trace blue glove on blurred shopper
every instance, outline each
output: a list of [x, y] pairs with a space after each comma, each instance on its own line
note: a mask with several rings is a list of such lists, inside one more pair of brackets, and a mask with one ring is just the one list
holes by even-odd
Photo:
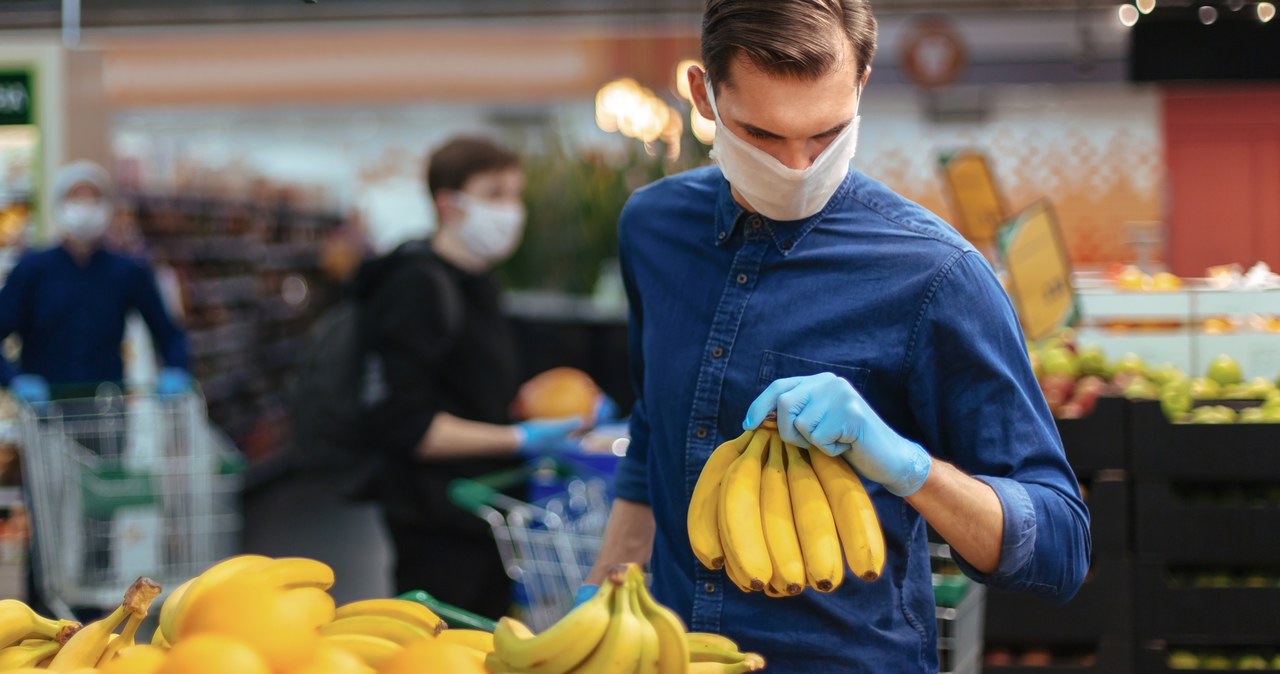
[[535, 419], [516, 424], [518, 454], [525, 457], [535, 457], [558, 453], [574, 444], [570, 436], [584, 427], [583, 419], [576, 417], [566, 417], [553, 419]]
[[50, 401], [50, 391], [48, 383], [42, 376], [33, 374], [19, 374], [12, 378], [9, 387], [10, 393], [16, 398], [33, 406]]
[[584, 584], [578, 588], [574, 598], [573, 607], [579, 606], [592, 598], [598, 590], [599, 585], [589, 584]]
[[924, 484], [931, 466], [930, 455], [917, 444], [900, 436], [883, 421], [849, 382], [831, 373], [813, 375], [775, 380], [751, 405], [743, 422], [744, 429], [750, 430], [758, 427], [770, 412], [777, 411], [777, 425], [782, 439], [799, 447], [816, 448], [831, 456], [843, 454], [845, 459], [863, 476], [884, 486], [896, 496], [910, 496]]
[[184, 369], [168, 367], [162, 369], [157, 376], [156, 393], [160, 396], [175, 396], [191, 391], [193, 382], [191, 375]]

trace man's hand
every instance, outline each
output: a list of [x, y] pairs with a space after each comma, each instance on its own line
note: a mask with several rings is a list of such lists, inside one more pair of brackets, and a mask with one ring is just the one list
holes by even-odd
[[33, 374], [18, 374], [11, 379], [9, 387], [10, 393], [16, 398], [33, 406], [48, 402], [50, 398], [50, 391], [48, 383], [42, 376]]
[[769, 413], [776, 411], [778, 428], [782, 439], [799, 447], [815, 448], [831, 456], [842, 455], [862, 476], [881, 484], [893, 494], [906, 497], [914, 493], [923, 485], [931, 467], [931, 458], [919, 445], [900, 436], [884, 423], [849, 382], [831, 373], [776, 380], [750, 405], [743, 426], [747, 430], [756, 429]]
[[535, 419], [516, 424], [514, 428], [517, 436], [517, 451], [521, 456], [536, 457], [557, 454], [572, 446], [574, 442], [571, 438], [572, 435], [584, 429], [584, 421], [578, 417], [567, 417], [555, 419]]

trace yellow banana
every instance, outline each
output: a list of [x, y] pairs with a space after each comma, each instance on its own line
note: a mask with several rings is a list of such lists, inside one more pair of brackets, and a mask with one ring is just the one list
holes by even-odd
[[141, 614], [135, 612], [130, 614], [123, 630], [119, 635], [111, 635], [107, 645], [97, 663], [97, 667], [102, 667], [113, 659], [120, 650], [135, 645], [136, 634], [139, 627], [146, 616], [146, 612]]
[[126, 592], [123, 602], [107, 617], [82, 628], [64, 645], [48, 664], [48, 670], [66, 672], [84, 668], [94, 669], [112, 642], [115, 629], [127, 618], [145, 617], [150, 606], [162, 589], [148, 578], [138, 578]]
[[843, 582], [844, 564], [835, 522], [830, 505], [808, 457], [793, 445], [784, 442], [787, 458], [787, 477], [793, 513], [809, 584], [820, 592], [832, 592]]
[[633, 566], [627, 573], [637, 576], [637, 595], [642, 616], [653, 625], [659, 644], [657, 670], [660, 674], [684, 674], [687, 666], [689, 651], [684, 624], [675, 612], [655, 601], [645, 586], [643, 575], [638, 566]]
[[381, 616], [351, 616], [320, 626], [319, 633], [323, 636], [346, 634], [361, 634], [383, 638], [403, 646], [405, 646], [425, 638], [430, 638], [432, 634], [418, 626], [392, 618]]
[[0, 650], [0, 672], [7, 672], [14, 669], [26, 667], [34, 667], [42, 661], [55, 655], [62, 646], [56, 641], [43, 640], [36, 643], [15, 645]]
[[375, 669], [381, 669], [386, 662], [402, 651], [404, 647], [381, 637], [352, 634], [341, 634], [321, 637], [323, 641], [349, 652], [359, 658], [367, 665]]
[[11, 646], [30, 638], [41, 638], [65, 642], [74, 631], [81, 625], [73, 621], [55, 620], [40, 616], [24, 603], [13, 599], [0, 600], [0, 648]]
[[327, 591], [312, 587], [304, 587], [285, 591], [284, 600], [299, 608], [301, 612], [308, 616], [308, 623], [316, 627], [322, 626], [335, 620], [336, 614], [336, 605], [334, 599]]
[[719, 496], [719, 523], [727, 563], [733, 564], [751, 590], [761, 591], [774, 573], [766, 543], [761, 515], [760, 490], [764, 454], [769, 442], [770, 432], [761, 430], [756, 432], [748, 446], [724, 473]]
[[691, 632], [686, 635], [690, 662], [729, 662], [742, 659], [743, 655], [735, 642], [728, 638], [718, 634], [701, 632]]
[[183, 615], [199, 596], [208, 590], [237, 575], [266, 564], [272, 560], [268, 557], [257, 555], [240, 555], [225, 559], [215, 564], [192, 580], [175, 602], [174, 607], [166, 612], [166, 606], [162, 605], [159, 621], [161, 633], [168, 644], [175, 644], [179, 633], [178, 629]]
[[561, 674], [578, 666], [600, 645], [610, 626], [615, 595], [622, 595], [619, 587], [624, 579], [621, 575], [612, 572], [593, 597], [573, 610], [559, 621], [536, 636], [523, 624], [511, 618], [502, 618], [494, 632], [494, 652], [498, 659], [515, 669], [530, 674]]
[[763, 669], [766, 664], [762, 656], [748, 652], [743, 659], [733, 663], [705, 662], [690, 663], [687, 674], [742, 674]]
[[[175, 620], [177, 610], [189, 588], [198, 580], [199, 575], [186, 581], [171, 591], [162, 603], [158, 618], [157, 634], [176, 636], [176, 631], [172, 628], [176, 626]], [[154, 634], [151, 643], [156, 643]]]
[[[749, 593], [753, 591], [750, 582], [745, 573], [739, 568], [737, 556], [730, 556], [726, 555], [724, 558], [724, 565], [723, 569], [728, 579], [743, 592]], [[722, 547], [726, 547], [722, 542]], [[723, 530], [720, 535], [723, 536]]]
[[656, 627], [647, 618], [643, 612], [638, 595], [644, 586], [644, 579], [643, 574], [639, 569], [638, 565], [629, 565], [627, 577], [627, 598], [630, 603], [630, 610], [639, 625], [639, 632], [640, 648], [638, 656], [638, 665], [633, 671], [637, 674], [659, 674], [660, 652], [660, 644], [659, 637]]
[[820, 451], [809, 453], [814, 470], [823, 488], [831, 507], [848, 566], [853, 573], [865, 582], [873, 582], [881, 575], [886, 558], [886, 549], [882, 530], [874, 507], [859, 476], [843, 458], [829, 456]]
[[725, 471], [750, 443], [755, 431], [747, 431], [738, 437], [721, 444], [713, 451], [704, 465], [693, 491], [688, 510], [687, 525], [691, 545], [695, 555], [705, 567], [714, 570], [722, 568], [724, 564], [724, 555], [719, 534], [718, 504], [721, 480]]
[[458, 644], [486, 654], [494, 652], [494, 638], [492, 633], [481, 630], [465, 629], [446, 629], [437, 636], [441, 641]]
[[285, 590], [308, 587], [328, 590], [334, 583], [335, 579], [333, 569], [328, 565], [315, 559], [296, 557], [275, 559], [266, 564], [256, 568], [251, 573], [262, 578], [269, 584]]
[[169, 650], [171, 646], [165, 638], [160, 626], [157, 626], [150, 639], [149, 644], [158, 648], [165, 650]]
[[378, 598], [357, 601], [338, 607], [335, 612], [335, 620], [356, 615], [377, 615], [390, 617], [414, 624], [436, 635], [446, 627], [444, 621], [429, 608], [417, 602], [407, 600]]
[[789, 595], [795, 595], [802, 592], [806, 583], [806, 572], [793, 514], [785, 465], [786, 452], [781, 439], [776, 431], [769, 431], [769, 442], [768, 457], [762, 473], [760, 494], [761, 512], [767, 548], [772, 562], [774, 573], [769, 583], [774, 591]]
[[617, 576], [620, 581], [613, 597], [611, 615], [603, 638], [595, 649], [574, 671], [586, 674], [631, 674], [639, 668], [644, 638], [642, 632], [641, 618], [633, 613], [631, 597], [633, 590], [625, 582], [626, 566], [618, 565], [611, 570], [610, 577]]

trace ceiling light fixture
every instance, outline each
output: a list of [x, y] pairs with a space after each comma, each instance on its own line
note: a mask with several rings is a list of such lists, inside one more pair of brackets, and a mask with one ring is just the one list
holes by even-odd
[[1259, 2], [1256, 9], [1259, 19], [1264, 23], [1270, 22], [1275, 16], [1277, 12], [1276, 8], [1271, 2]]
[[1118, 15], [1120, 23], [1126, 27], [1131, 27], [1135, 25], [1139, 17], [1139, 11], [1133, 4], [1123, 4], [1118, 9]]
[[1143, 14], [1149, 14], [1156, 8], [1156, 0], [1137, 0], [1136, 5], [1137, 9]]
[[1198, 13], [1200, 21], [1205, 25], [1211, 25], [1216, 22], [1218, 15], [1217, 9], [1208, 5], [1204, 5], [1199, 8]]

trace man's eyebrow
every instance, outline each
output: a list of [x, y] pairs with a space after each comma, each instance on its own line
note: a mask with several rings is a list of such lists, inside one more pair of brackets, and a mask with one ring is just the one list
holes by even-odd
[[[753, 136], [772, 139], [783, 139], [780, 135], [744, 122], [738, 121], [738, 124]], [[838, 134], [851, 124], [851, 120], [840, 123], [828, 130], [813, 137], [824, 137]]]

